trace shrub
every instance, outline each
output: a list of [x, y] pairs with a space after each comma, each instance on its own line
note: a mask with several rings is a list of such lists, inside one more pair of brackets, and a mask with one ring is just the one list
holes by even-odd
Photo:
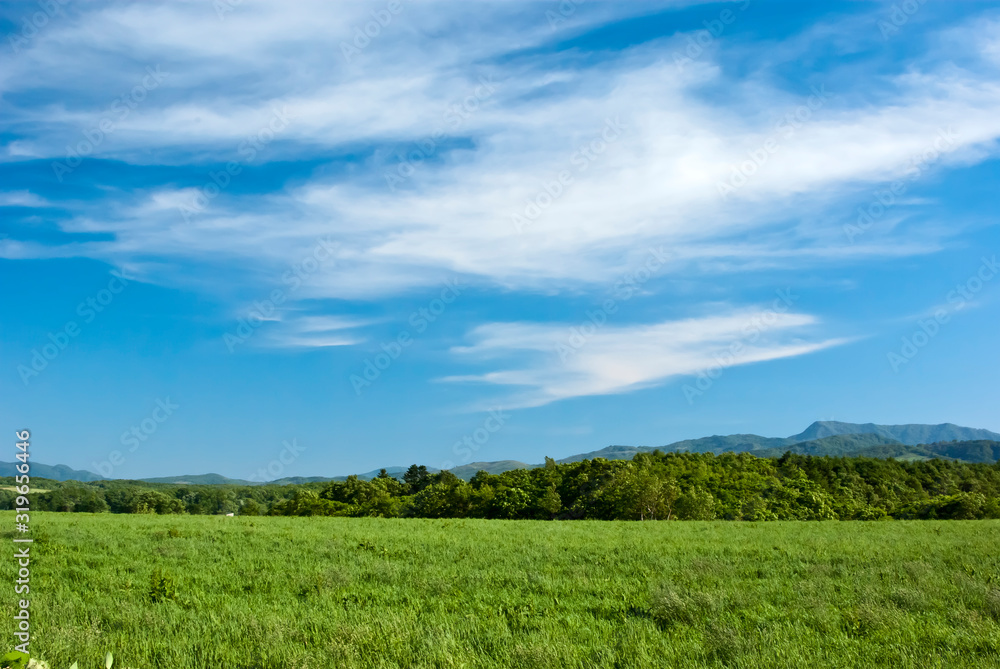
[[176, 590], [173, 577], [168, 573], [157, 568], [151, 576], [149, 594], [152, 602], [156, 603], [175, 599], [176, 595]]

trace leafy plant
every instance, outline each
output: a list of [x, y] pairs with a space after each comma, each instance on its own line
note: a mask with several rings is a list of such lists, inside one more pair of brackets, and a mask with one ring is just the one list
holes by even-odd
[[23, 669], [26, 667], [29, 657], [27, 654], [16, 651], [11, 651], [4, 655], [0, 660], [0, 666], [4, 669]]
[[[173, 577], [168, 573], [158, 568], [151, 574], [149, 596], [154, 603], [176, 599], [176, 589]], [[111, 657], [110, 652], [108, 657]]]

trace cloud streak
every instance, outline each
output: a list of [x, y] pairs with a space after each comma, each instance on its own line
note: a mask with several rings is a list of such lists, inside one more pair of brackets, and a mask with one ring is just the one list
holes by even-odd
[[[88, 257], [129, 268], [140, 280], [224, 296], [264, 292], [321, 237], [336, 240], [336, 261], [302, 285], [262, 344], [295, 349], [353, 345], [365, 340], [366, 322], [341, 311], [347, 301], [379, 303], [434, 287], [445, 276], [458, 275], [483, 294], [576, 296], [601, 290], [655, 246], [668, 249], [672, 260], [647, 287], [650, 299], [683, 301], [688, 314], [708, 311], [694, 290], [680, 296], [662, 292], [668, 280], [710, 283], [722, 274], [786, 270], [937, 252], [964, 228], [962, 219], [902, 232], [907, 212], [895, 211], [855, 245], [840, 233], [875, 186], [904, 177], [920, 153], [944, 130], [953, 138], [919, 180], [995, 158], [1000, 137], [999, 22], [978, 21], [975, 41], [947, 43], [954, 60], [934, 59], [887, 70], [858, 44], [858, 16], [809, 28], [863, 64], [832, 64], [797, 81], [784, 75], [784, 64], [756, 56], [728, 30], [696, 59], [678, 68], [671, 55], [683, 49], [696, 22], [615, 48], [593, 47], [594, 32], [648, 14], [695, 5], [687, 2], [581, 4], [565, 23], [551, 24], [540, 3], [408, 3], [367, 47], [347, 59], [338, 45], [365, 28], [378, 4], [308, 1], [287, 5], [247, 1], [231, 7], [221, 21], [208, 3], [92, 4], [41, 32], [20, 54], [0, 61], [0, 164], [56, 160], [155, 64], [171, 75], [96, 144], [87, 159], [108, 172], [82, 166], [67, 176], [67, 191], [0, 193], [0, 206], [63, 209], [45, 225], [61, 234], [33, 235], [31, 225], [0, 241], [0, 258]], [[448, 377], [515, 389], [511, 402], [530, 407], [572, 397], [629, 392], [705, 368], [715, 350], [735, 337], [749, 311], [737, 305], [723, 315], [603, 327], [572, 360], [553, 359], [552, 342], [565, 326], [548, 322], [506, 322], [482, 313], [467, 325], [472, 343], [452, 350], [462, 362], [505, 361], [504, 369]], [[748, 347], [741, 364], [797, 356], [841, 344], [817, 317], [787, 313], [768, 334]], [[288, 126], [197, 210], [197, 216], [181, 215], [221, 166], [240, 160], [240, 146], [267, 125], [276, 109], [287, 110]], [[770, 49], [788, 61], [812, 58], [815, 40], [796, 33]], [[513, 218], [533, 204], [545, 210], [528, 226], [514, 226]], [[389, 188], [385, 175], [413, 163], [413, 173]], [[744, 177], [738, 189], [719, 195], [737, 171]], [[68, 195], [76, 185], [97, 193], [89, 198]], [[460, 124], [447, 122], [457, 105], [464, 105]], [[308, 312], [294, 307], [299, 300], [315, 300]], [[432, 136], [433, 150], [418, 151]]]
[[[197, 165], [219, 148], [231, 159], [246, 136], [258, 131], [279, 105], [294, 119], [262, 160], [298, 160], [360, 148], [367, 157], [334, 177], [315, 176], [265, 192], [223, 192], [191, 221], [177, 213], [198, 192], [169, 185], [123, 193], [75, 209], [63, 230], [110, 233], [110, 241], [75, 243], [74, 252], [121, 264], [141, 254], [158, 258], [159, 282], [172, 265], [190, 271], [190, 262], [228, 265], [237, 281], [246, 256], [274, 265], [299, 253], [318, 234], [337, 234], [354, 260], [350, 282], [335, 274], [315, 287], [315, 296], [377, 298], [436, 282], [442, 271], [463, 273], [494, 285], [535, 291], [540, 284], [605, 282], [637, 248], [666, 243], [682, 258], [743, 235], [782, 225], [796, 234], [766, 252], [773, 258], [792, 249], [814, 254], [827, 244], [790, 212], [823, 213], [865, 185], [903, 176], [913, 159], [942, 129], [954, 127], [955, 141], [941, 159], [944, 166], [980, 161], [995, 153], [999, 129], [1000, 86], [980, 72], [947, 68], [872, 79], [879, 91], [870, 104], [846, 104], [843, 91], [826, 90], [824, 104], [802, 123], [793, 116], [812, 92], [783, 89], [758, 79], [732, 80], [708, 57], [679, 71], [665, 56], [671, 39], [638, 45], [588, 66], [544, 53], [497, 61], [512, 50], [481, 23], [500, 10], [496, 5], [453, 37], [457, 45], [471, 45], [479, 61], [422, 40], [414, 30], [432, 18], [415, 5], [399, 18], [400, 36], [366, 51], [358, 73], [342, 62], [322, 77], [317, 72], [294, 88], [269, 76], [260, 92], [250, 96], [239, 82], [205, 92], [216, 56], [243, 68], [264, 62], [289, 39], [319, 39], [311, 20], [342, 33], [357, 23], [360, 14], [332, 19], [317, 5], [269, 26], [275, 15], [250, 5], [227, 16], [224, 29], [258, 35], [261, 40], [224, 56], [172, 26], [181, 12], [162, 5], [151, 11], [108, 9], [83, 17], [95, 35], [88, 37], [79, 26], [56, 28], [31, 51], [39, 61], [62, 62], [71, 46], [83, 48], [83, 59], [98, 58], [96, 35], [113, 36], [112, 47], [139, 49], [119, 29], [165, 20], [168, 27], [147, 50], [167, 49], [207, 66], [208, 75], [172, 62], [172, 81], [100, 146], [107, 158]], [[466, 98], [485, 74], [500, 82], [497, 92], [463, 123], [458, 133], [395, 194], [387, 190], [382, 176], [441, 123], [450, 103]], [[14, 112], [6, 128], [23, 133], [16, 145], [37, 155], [60, 156], [65, 137], [76, 138], [94, 114], [51, 107]], [[566, 170], [574, 182], [524, 234], [512, 234], [511, 218]], [[728, 200], [719, 198], [719, 186], [775, 137], [779, 147]], [[597, 139], [609, 118], [619, 119], [623, 135], [575, 173], [574, 157]], [[726, 87], [740, 104], [722, 106], [703, 97], [705, 86]], [[523, 47], [543, 45], [550, 34], [545, 24], [528, 31]], [[762, 106], [789, 110], [785, 115], [763, 115]], [[20, 81], [16, 72], [5, 79], [7, 88]], [[520, 26], [506, 13], [509, 31]]]
[[587, 336], [585, 342], [567, 349], [573, 338], [582, 336], [579, 330], [563, 324], [493, 323], [479, 326], [470, 333], [471, 344], [452, 351], [471, 361], [516, 360], [507, 368], [475, 375], [445, 377], [443, 381], [487, 384], [510, 388], [508, 395], [500, 400], [508, 408], [535, 407], [570, 398], [624, 393], [661, 385], [676, 377], [693, 374], [718, 364], [719, 356], [736, 342], [742, 342], [741, 354], [732, 364], [745, 364], [803, 355], [846, 343], [844, 338], [817, 339], [812, 332], [820, 322], [813, 316], [793, 313], [775, 314], [766, 328], [759, 327], [760, 313], [738, 309], [721, 315], [644, 324], [601, 327]]

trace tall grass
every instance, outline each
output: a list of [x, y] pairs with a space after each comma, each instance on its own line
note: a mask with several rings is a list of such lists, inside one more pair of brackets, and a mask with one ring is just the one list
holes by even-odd
[[[108, 650], [123, 667], [224, 667], [228, 669], [396, 667], [846, 667], [998, 667], [1000, 657], [1000, 521], [930, 521], [870, 523], [572, 522], [319, 518], [86, 515], [49, 513], [32, 515], [33, 527], [42, 528], [32, 549], [32, 653], [59, 669], [79, 660], [81, 669], [101, 666]], [[0, 559], [0, 582], [13, 583], [15, 564]], [[3, 598], [4, 620], [12, 620], [14, 596]]]

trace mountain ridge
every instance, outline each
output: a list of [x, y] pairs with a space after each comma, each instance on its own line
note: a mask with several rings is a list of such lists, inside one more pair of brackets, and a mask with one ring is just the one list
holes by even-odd
[[1000, 440], [1000, 434], [983, 429], [968, 428], [949, 423], [944, 423], [935, 425], [921, 424], [884, 425], [871, 423], [859, 424], [834, 421], [815, 421], [805, 431], [789, 438], [799, 442], [848, 434], [876, 434], [887, 438], [891, 438], [908, 445], [917, 445], [923, 443], [934, 443], [948, 441]]
[[[638, 453], [655, 451], [708, 453], [749, 452], [762, 457], [778, 457], [788, 451], [805, 455], [867, 455], [871, 457], [895, 457], [903, 459], [927, 459], [936, 457], [974, 462], [994, 462], [1000, 459], [1000, 434], [983, 429], [962, 427], [951, 423], [884, 425], [869, 423], [858, 424], [835, 421], [815, 421], [801, 433], [787, 437], [768, 437], [752, 434], [717, 435], [678, 441], [661, 447], [613, 445], [597, 450], [569, 456], [555, 461], [562, 464], [597, 458], [614, 460], [631, 459]], [[142, 482], [199, 485], [279, 485], [346, 480], [347, 476], [286, 477], [265, 482], [229, 478], [219, 474], [207, 474], [143, 478]], [[31, 476], [62, 481], [73, 480], [89, 482], [105, 479], [89, 471], [73, 469], [65, 465], [48, 465], [32, 462]], [[533, 468], [543, 466], [512, 460], [467, 463], [448, 470], [461, 478], [470, 479], [479, 469], [495, 474], [518, 468]], [[17, 476], [16, 463], [0, 462], [0, 476]], [[400, 477], [407, 467], [385, 467], [388, 474]], [[356, 475], [363, 481], [377, 476], [380, 469]], [[435, 473], [440, 470], [428, 467], [428, 472]]]

